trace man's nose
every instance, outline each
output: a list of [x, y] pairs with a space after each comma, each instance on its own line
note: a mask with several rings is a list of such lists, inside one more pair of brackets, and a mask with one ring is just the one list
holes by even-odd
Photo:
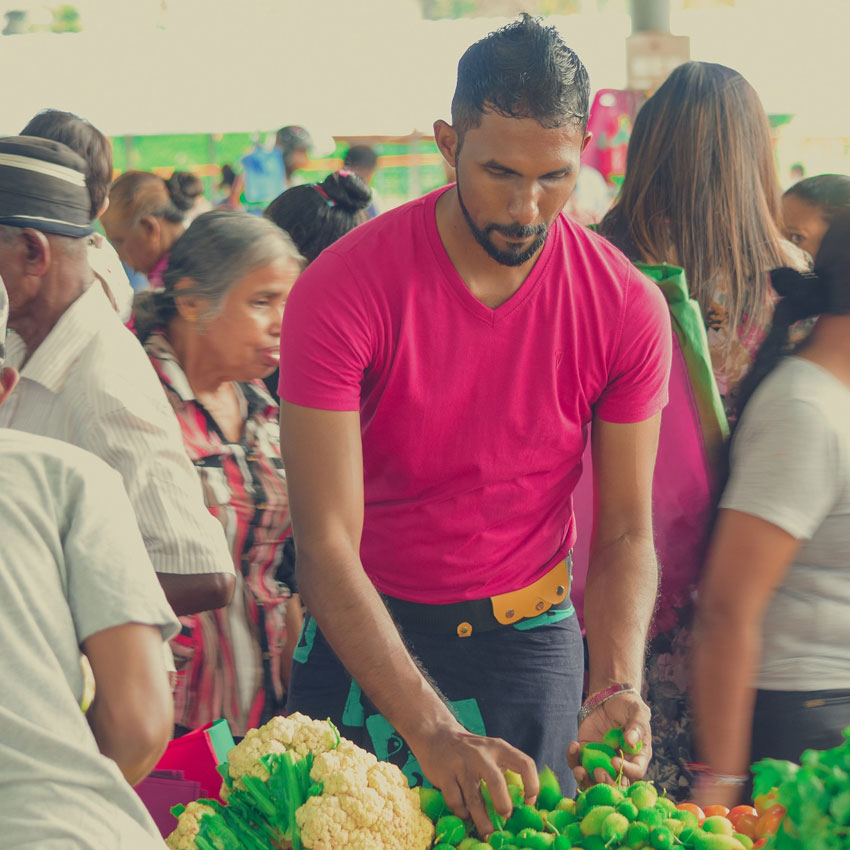
[[512, 221], [521, 226], [528, 226], [532, 224], [537, 220], [539, 211], [537, 193], [532, 187], [521, 187], [516, 190], [511, 199], [509, 207], [509, 213]]

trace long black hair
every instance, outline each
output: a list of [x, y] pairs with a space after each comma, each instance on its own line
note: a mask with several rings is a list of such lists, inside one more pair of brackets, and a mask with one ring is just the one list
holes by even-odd
[[772, 371], [787, 350], [791, 326], [796, 322], [819, 315], [838, 315], [850, 313], [850, 207], [833, 211], [831, 224], [821, 243], [812, 272], [804, 273], [788, 268], [775, 269], [771, 273], [771, 283], [781, 298], [776, 306], [770, 331], [757, 353], [752, 369], [741, 385], [740, 404], [742, 409], [763, 379]]

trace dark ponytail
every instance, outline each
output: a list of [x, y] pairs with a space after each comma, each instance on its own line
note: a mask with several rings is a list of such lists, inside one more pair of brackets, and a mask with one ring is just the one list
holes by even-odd
[[143, 344], [154, 331], [165, 329], [177, 312], [175, 301], [172, 293], [161, 289], [155, 290], [149, 289], [136, 294], [133, 302], [135, 334]]
[[775, 367], [787, 350], [791, 325], [799, 321], [824, 314], [837, 315], [850, 313], [850, 208], [834, 211], [831, 224], [823, 239], [816, 258], [813, 272], [802, 273], [790, 268], [774, 269], [770, 274], [772, 286], [781, 297], [774, 312], [771, 329], [759, 350], [751, 370], [741, 385], [738, 409], [742, 410], [760, 383]]

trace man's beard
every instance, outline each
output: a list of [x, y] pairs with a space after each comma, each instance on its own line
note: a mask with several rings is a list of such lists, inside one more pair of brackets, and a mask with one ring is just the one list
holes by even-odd
[[[484, 229], [478, 228], [472, 219], [462, 197], [459, 175], [457, 175], [456, 187], [459, 204], [469, 228], [476, 240], [489, 256], [501, 265], [512, 267], [521, 266], [533, 257], [544, 244], [548, 231], [548, 226], [544, 224], [533, 226], [487, 224]], [[492, 241], [491, 235], [494, 231], [506, 237], [516, 239], [525, 239], [536, 237], [528, 247], [503, 250], [497, 247]]]

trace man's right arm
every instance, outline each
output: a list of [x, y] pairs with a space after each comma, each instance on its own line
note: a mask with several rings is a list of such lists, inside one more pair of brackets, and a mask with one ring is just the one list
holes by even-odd
[[408, 652], [382, 600], [364, 572], [359, 554], [364, 508], [362, 454], [359, 412], [317, 410], [281, 401], [281, 445], [286, 471], [297, 552], [298, 587], [305, 603], [335, 653], [366, 694], [409, 745], [429, 780], [442, 790], [448, 805], [461, 816], [471, 815], [482, 832], [492, 830], [480, 793], [480, 780], [486, 780], [497, 810], [507, 814], [512, 806], [502, 772], [508, 768], [522, 774], [529, 799], [536, 797], [538, 782], [533, 760], [501, 740], [468, 734], [427, 681]]
[[150, 558], [169, 604], [178, 616], [219, 608], [229, 604], [235, 585], [233, 561], [220, 523], [207, 509], [196, 471], [185, 451], [177, 422], [170, 410], [153, 409], [143, 418], [140, 407], [136, 410], [118, 408], [100, 417], [97, 427], [88, 431], [90, 445], [82, 446], [101, 457], [121, 474]]

